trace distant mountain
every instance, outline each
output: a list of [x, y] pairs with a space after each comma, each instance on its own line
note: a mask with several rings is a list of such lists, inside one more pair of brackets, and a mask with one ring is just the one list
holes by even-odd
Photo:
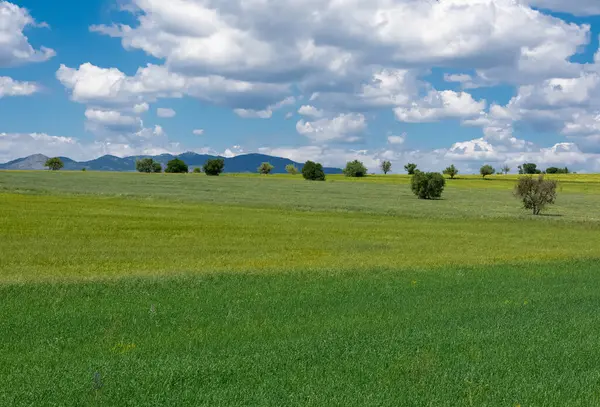
[[[289, 164], [296, 165], [300, 171], [304, 165], [288, 159], [260, 154], [251, 154], [241, 155], [229, 158], [187, 152], [176, 156], [168, 154], [164, 154], [156, 156], [132, 156], [122, 158], [110, 155], [106, 155], [89, 161], [78, 162], [66, 157], [60, 157], [63, 161], [65, 170], [80, 170], [84, 168], [96, 171], [105, 171], [128, 172], [135, 171], [136, 160], [149, 157], [165, 166], [167, 162], [175, 158], [179, 158], [186, 162], [190, 168], [201, 167], [208, 159], [223, 158], [225, 162], [225, 173], [233, 173], [256, 172], [261, 163], [270, 162], [274, 167], [273, 173], [285, 173], [285, 167]], [[40, 170], [45, 169], [44, 165], [48, 157], [39, 153], [28, 157], [17, 159], [4, 164], [0, 164], [0, 169], [11, 170]], [[327, 174], [337, 174], [342, 173], [342, 169], [325, 167], [324, 169]]]

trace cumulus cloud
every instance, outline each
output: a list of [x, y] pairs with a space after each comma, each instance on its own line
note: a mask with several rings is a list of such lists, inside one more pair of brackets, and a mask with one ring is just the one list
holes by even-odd
[[387, 139], [388, 143], [394, 145], [400, 145], [404, 143], [406, 138], [406, 136], [404, 133], [403, 135], [397, 136], [391, 135], [393, 136], [388, 136]]
[[277, 111], [285, 106], [294, 104], [296, 101], [295, 97], [290, 96], [274, 104], [267, 106], [267, 108], [262, 110], [248, 109], [244, 109], [238, 108], [233, 111], [239, 116], [243, 118], [251, 118], [268, 119], [272, 117], [274, 111]]
[[303, 116], [305, 116], [313, 118], [318, 118], [323, 117], [324, 113], [323, 111], [313, 106], [309, 105], [303, 105], [298, 109], [298, 113]]
[[161, 118], [172, 118], [176, 116], [176, 111], [170, 108], [158, 108], [157, 111], [157, 116]]
[[338, 142], [346, 142], [350, 143], [362, 140], [361, 134], [367, 127], [367, 122], [365, 116], [361, 114], [351, 113], [349, 114], [341, 114], [330, 119], [325, 118], [310, 122], [303, 120], [298, 121], [296, 125], [296, 129], [298, 133], [308, 138], [312, 141], [317, 143]]
[[204, 129], [194, 129], [192, 133], [197, 136], [201, 136], [204, 135], [205, 132]]
[[394, 109], [396, 117], [400, 121], [414, 123], [431, 122], [449, 118], [462, 119], [471, 118], [482, 114], [486, 106], [486, 101], [475, 101], [470, 94], [465, 92], [443, 91], [437, 91], [433, 90], [423, 99], [414, 103], [409, 107], [399, 107]]
[[39, 87], [36, 83], [16, 81], [9, 77], [0, 77], [0, 98], [7, 96], [26, 96], [30, 95], [39, 91]]

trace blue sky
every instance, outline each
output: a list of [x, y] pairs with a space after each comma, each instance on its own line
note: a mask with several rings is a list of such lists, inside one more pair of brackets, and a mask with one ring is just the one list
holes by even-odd
[[600, 2], [593, 0], [376, 0], [367, 2], [355, 0], [171, 0], [68, 0], [0, 0], [0, 60], [0, 162], [35, 153], [90, 159], [106, 153], [124, 155], [193, 151], [232, 155], [257, 151], [299, 160], [316, 159], [328, 165], [339, 165], [358, 157], [374, 172], [381, 161], [389, 158], [399, 169], [406, 161], [417, 161], [423, 168], [436, 169], [454, 163], [465, 172], [475, 171], [483, 163], [515, 167], [526, 160], [545, 165], [566, 165], [581, 171], [600, 171], [600, 64], [595, 62], [600, 28]]

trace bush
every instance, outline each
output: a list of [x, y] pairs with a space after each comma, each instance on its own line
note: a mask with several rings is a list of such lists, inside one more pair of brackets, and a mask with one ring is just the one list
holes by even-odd
[[416, 171], [411, 180], [411, 188], [414, 194], [420, 199], [433, 199], [440, 198], [444, 189], [446, 181], [442, 174], [433, 172], [425, 173], [420, 171]]
[[265, 175], [267, 175], [271, 173], [271, 172], [274, 168], [274, 166], [267, 162], [263, 162], [258, 168], [257, 170], [260, 174]]
[[451, 179], [455, 179], [454, 178], [459, 172], [457, 168], [453, 165], [451, 165], [445, 169], [443, 173], [446, 175], [450, 176]]
[[539, 215], [542, 210], [548, 205], [555, 203], [557, 192], [556, 193], [558, 183], [554, 180], [545, 180], [541, 174], [538, 178], [535, 178], [530, 176], [522, 177], [519, 179], [514, 192], [515, 196], [522, 201], [524, 209], [532, 210], [534, 215]]
[[350, 177], [363, 177], [367, 175], [367, 169], [362, 162], [361, 162], [357, 160], [353, 160], [355, 161], [348, 162], [343, 172], [344, 172], [345, 176]]
[[286, 165], [285, 169], [288, 174], [294, 175], [298, 174], [298, 169], [295, 165], [291, 164], [287, 164], [289, 165]]
[[45, 166], [49, 168], [49, 170], [56, 171], [61, 170], [64, 166], [64, 164], [62, 160], [58, 157], [53, 157], [55, 158], [50, 158], [45, 162]]
[[193, 169], [193, 173], [202, 173], [202, 169], [200, 167], [196, 167]]
[[381, 168], [384, 174], [387, 175], [387, 173], [391, 172], [392, 165], [391, 162], [386, 160], [387, 161], [383, 161], [381, 165]]
[[528, 175], [541, 174], [541, 170], [537, 169], [537, 165], [533, 163], [526, 163], [518, 167], [519, 169], [519, 174], [524, 175]]
[[319, 163], [315, 163], [311, 161], [307, 161], [304, 165], [302, 169], [302, 174], [304, 179], [314, 181], [325, 181], [325, 174], [322, 165]]
[[481, 167], [480, 172], [484, 179], [487, 176], [495, 174], [495, 169], [490, 165], [485, 165]]
[[547, 174], [569, 174], [570, 172], [568, 168], [566, 166], [565, 168], [549, 167], [546, 171]]
[[223, 172], [225, 164], [223, 159], [210, 159], [204, 164], [203, 169], [206, 175], [213, 176], [217, 176]]
[[160, 163], [156, 162], [151, 158], [144, 158], [136, 161], [136, 169], [138, 172], [149, 173], [158, 173], [162, 172], [162, 167]]
[[82, 172], [86, 172], [87, 170], [85, 167], [81, 169]]
[[189, 169], [187, 164], [182, 160], [178, 158], [169, 161], [165, 170], [166, 173], [188, 173]]
[[413, 163], [410, 163], [406, 165], [405, 164], [404, 168], [407, 172], [410, 175], [414, 175], [417, 169], [417, 165]]

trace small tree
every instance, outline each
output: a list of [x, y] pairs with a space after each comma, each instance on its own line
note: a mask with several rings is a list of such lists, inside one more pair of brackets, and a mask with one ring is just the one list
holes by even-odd
[[417, 168], [417, 165], [413, 163], [410, 163], [406, 165], [405, 164], [404, 168], [407, 172], [410, 175], [414, 175]]
[[225, 164], [223, 159], [217, 158], [219, 159], [210, 159], [204, 164], [203, 169], [206, 175], [213, 176], [217, 176], [223, 172]]
[[258, 168], [257, 170], [260, 174], [265, 175], [267, 175], [271, 173], [274, 168], [274, 166], [267, 162], [263, 162]]
[[363, 177], [367, 175], [367, 169], [362, 162], [358, 160], [353, 160], [355, 161], [348, 162], [343, 172], [344, 172], [345, 176], [350, 177]]
[[138, 172], [149, 173], [158, 173], [162, 172], [162, 167], [160, 163], [155, 161], [151, 158], [144, 158], [136, 161], [136, 169]]
[[546, 171], [547, 174], [569, 174], [570, 172], [568, 168], [566, 166], [565, 168], [549, 167]]
[[524, 175], [528, 175], [541, 174], [541, 170], [537, 169], [537, 165], [533, 163], [526, 163], [518, 167], [519, 169], [519, 174]]
[[303, 177], [307, 180], [318, 181], [325, 181], [325, 174], [322, 165], [319, 163], [315, 163], [311, 161], [307, 161], [304, 165], [302, 169], [302, 173]]
[[445, 186], [446, 181], [442, 174], [430, 172], [428, 173], [417, 171], [413, 176], [411, 180], [411, 188], [414, 194], [420, 199], [436, 199], [441, 197]]
[[298, 174], [298, 168], [293, 164], [290, 164], [286, 165], [285, 169], [288, 174], [294, 175]]
[[193, 173], [202, 173], [202, 168], [198, 167], [196, 167], [193, 169]]
[[178, 158], [169, 161], [165, 170], [166, 173], [188, 173], [189, 169], [187, 164], [182, 160]]
[[522, 201], [524, 209], [532, 210], [534, 215], [539, 215], [544, 208], [548, 205], [554, 204], [556, 200], [557, 192], [556, 193], [558, 183], [554, 180], [545, 180], [542, 174], [537, 178], [530, 176], [521, 177], [518, 181], [514, 192], [515, 196]]
[[511, 169], [508, 165], [504, 165], [501, 169], [501, 172], [505, 175], [507, 175], [511, 170]]
[[443, 173], [446, 175], [447, 175], [452, 179], [456, 178], [455, 177], [459, 172], [457, 168], [453, 165], [451, 165], [445, 169]]
[[64, 166], [64, 164], [62, 160], [58, 157], [53, 157], [55, 158], [50, 158], [45, 162], [45, 166], [49, 168], [49, 170], [56, 171], [61, 170]]
[[383, 161], [381, 165], [381, 168], [384, 174], [387, 175], [387, 173], [391, 172], [392, 165], [391, 162], [386, 160], [387, 161]]
[[495, 169], [490, 165], [485, 165], [481, 167], [480, 172], [484, 179], [487, 176], [495, 174]]

